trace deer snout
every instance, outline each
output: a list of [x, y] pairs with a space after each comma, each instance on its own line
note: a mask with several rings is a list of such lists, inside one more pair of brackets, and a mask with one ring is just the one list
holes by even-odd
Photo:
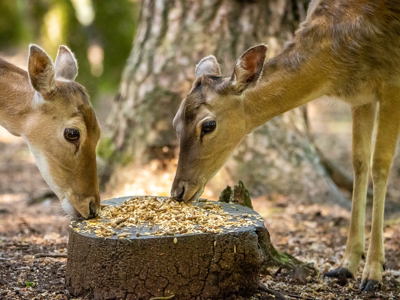
[[171, 191], [171, 195], [173, 199], [179, 202], [181, 202], [185, 199], [183, 198], [185, 191], [185, 187], [184, 182], [178, 182], [176, 185], [174, 181], [174, 183]]
[[100, 204], [100, 197], [97, 193], [97, 195], [88, 197], [71, 196], [64, 198], [61, 202], [63, 208], [66, 213], [75, 218], [81, 218], [88, 219], [96, 217], [100, 212], [101, 207]]
[[98, 215], [100, 214], [101, 207], [100, 202], [100, 198], [98, 195], [95, 197], [91, 197], [91, 199], [89, 201], [89, 214], [87, 218], [88, 219], [94, 218]]
[[186, 202], [186, 203], [190, 201], [196, 200], [201, 194], [204, 189], [204, 184], [199, 183], [191, 181], [192, 180], [179, 180], [175, 179], [171, 190], [171, 195], [173, 199], [179, 202]]

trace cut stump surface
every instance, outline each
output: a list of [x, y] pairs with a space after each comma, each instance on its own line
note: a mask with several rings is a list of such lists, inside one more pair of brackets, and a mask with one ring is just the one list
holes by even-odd
[[[221, 203], [223, 210], [233, 216], [237, 215], [251, 219], [255, 224], [247, 227], [239, 227], [227, 229], [224, 233], [210, 233], [176, 234], [172, 236], [151, 236], [144, 233], [157, 230], [157, 226], [151, 229], [147, 227], [131, 227], [119, 230], [122, 234], [129, 231], [131, 238], [118, 239], [116, 235], [110, 238], [99, 238], [92, 232], [84, 231], [84, 222], [76, 221], [69, 227], [69, 234], [68, 257], [66, 275], [66, 281], [69, 291], [76, 296], [86, 296], [90, 299], [150, 299], [154, 297], [166, 297], [174, 295], [173, 299], [223, 299], [233, 294], [250, 295], [258, 288], [259, 272], [264, 260], [262, 252], [259, 247], [259, 233], [268, 234], [260, 217], [257, 213], [247, 207], [226, 203]], [[109, 200], [102, 202], [108, 205], [119, 205], [131, 197], [123, 197]], [[205, 203], [195, 202], [194, 205], [202, 207]]]

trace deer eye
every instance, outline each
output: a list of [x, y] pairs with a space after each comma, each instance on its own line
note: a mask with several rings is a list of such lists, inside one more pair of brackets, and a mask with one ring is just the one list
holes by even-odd
[[203, 135], [206, 134], [210, 133], [214, 131], [216, 127], [216, 122], [214, 121], [207, 121], [202, 124], [202, 133]]
[[64, 131], [64, 135], [65, 139], [69, 142], [74, 143], [78, 141], [80, 137], [80, 132], [76, 129], [70, 128], [66, 128]]

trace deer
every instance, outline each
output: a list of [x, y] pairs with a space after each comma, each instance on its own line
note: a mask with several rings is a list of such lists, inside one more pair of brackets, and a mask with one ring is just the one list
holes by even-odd
[[87, 92], [83, 86], [75, 81], [78, 71], [78, 65], [73, 53], [66, 46], [60, 45], [55, 64], [43, 49], [32, 43], [29, 48], [28, 72], [0, 58], [0, 124], [13, 135], [22, 137], [28, 145], [40, 172], [47, 183], [61, 201], [61, 205], [66, 213], [75, 218], [92, 218], [100, 213], [100, 199], [97, 178], [96, 153], [95, 149], [100, 136], [100, 127]]
[[[360, 286], [361, 291], [372, 291], [381, 287], [385, 260], [383, 232], [384, 208], [387, 180], [400, 131], [400, 4], [393, 0], [371, 1], [351, 0], [312, 0], [309, 6], [305, 20], [300, 25], [293, 38], [278, 55], [266, 61], [267, 46], [263, 44], [253, 47], [242, 54], [236, 62], [232, 75], [227, 77], [221, 75], [221, 69], [215, 57], [211, 55], [202, 59], [195, 68], [196, 79], [174, 118], [173, 125], [178, 137], [180, 150], [177, 169], [170, 194], [175, 200], [189, 202], [199, 198], [206, 184], [223, 165], [244, 136], [274, 117], [325, 95], [337, 97], [351, 106], [352, 117], [352, 154], [354, 174], [354, 184], [350, 225], [344, 257], [338, 267], [324, 275], [330, 277], [337, 277], [342, 274], [351, 279], [357, 271], [359, 264], [364, 257], [365, 243], [365, 212], [369, 169], [372, 173], [373, 191], [373, 202], [371, 236]], [[371, 145], [375, 123], [377, 128], [375, 145]]]

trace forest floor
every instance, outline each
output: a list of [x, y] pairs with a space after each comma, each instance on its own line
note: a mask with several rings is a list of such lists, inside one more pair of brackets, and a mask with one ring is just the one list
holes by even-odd
[[[303, 261], [314, 264], [320, 274], [313, 278], [302, 278], [302, 276], [290, 276], [272, 273], [261, 278], [263, 285], [286, 296], [286, 299], [400, 299], [400, 259], [399, 255], [400, 243], [400, 222], [396, 220], [387, 221], [384, 229], [386, 258], [386, 269], [383, 280], [384, 284], [381, 291], [367, 293], [358, 291], [362, 267], [354, 280], [338, 280], [323, 277], [323, 273], [337, 266], [344, 252], [350, 213], [338, 207], [326, 207], [319, 205], [306, 206], [298, 205], [294, 206], [289, 203], [287, 198], [278, 196], [273, 199], [259, 198], [253, 201], [254, 209], [264, 217], [265, 223], [270, 232], [273, 244], [281, 251], [288, 252]], [[55, 255], [65, 255], [67, 251], [67, 230], [69, 218], [61, 213], [57, 202], [43, 203], [27, 206], [27, 201], [21, 196], [16, 197], [2, 196], [0, 200], [1, 217], [0, 226], [0, 299], [74, 299], [65, 287], [65, 276], [66, 258], [49, 257]], [[276, 299], [261, 290], [251, 299]], [[367, 223], [367, 232], [369, 232], [371, 223]], [[367, 233], [367, 245], [370, 237]]]
[[[65, 287], [65, 269], [68, 238], [67, 230], [70, 219], [62, 210], [58, 201], [47, 199], [39, 203], [28, 205], [32, 196], [49, 189], [36, 168], [28, 148], [21, 138], [12, 137], [0, 127], [0, 299], [74, 299]], [[281, 251], [285, 251], [306, 262], [313, 263], [320, 273], [314, 278], [306, 278], [273, 273], [262, 277], [261, 281], [265, 287], [285, 295], [286, 299], [400, 299], [400, 219], [397, 213], [387, 214], [384, 231], [386, 256], [386, 269], [383, 280], [384, 284], [381, 291], [368, 293], [358, 291], [362, 269], [362, 264], [354, 280], [339, 280], [322, 277], [324, 272], [337, 267], [344, 252], [350, 216], [349, 212], [339, 207], [330, 207], [322, 205], [305, 206], [291, 203], [288, 198], [278, 195], [269, 198], [261, 197], [253, 201], [254, 209], [264, 217], [266, 227], [270, 232], [273, 244]], [[252, 299], [279, 299], [260, 290]], [[370, 218], [367, 218], [366, 234], [368, 247], [370, 225]], [[350, 160], [344, 152], [335, 155], [337, 159]], [[397, 188], [394, 183], [389, 188], [389, 193], [397, 194]], [[348, 131], [344, 137], [348, 139]]]

